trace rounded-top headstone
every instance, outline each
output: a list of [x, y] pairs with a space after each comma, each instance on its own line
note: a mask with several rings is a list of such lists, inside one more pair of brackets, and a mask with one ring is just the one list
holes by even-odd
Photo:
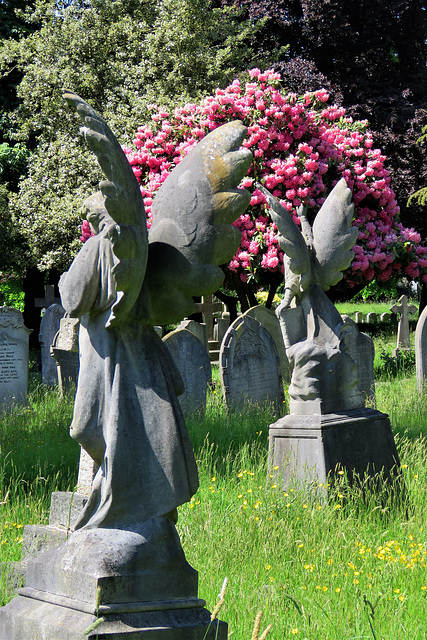
[[283, 405], [284, 395], [279, 356], [274, 340], [268, 331], [258, 322], [250, 316], [241, 316], [232, 323], [224, 337], [220, 352], [220, 373], [224, 399], [227, 405], [235, 409], [242, 408], [246, 403], [255, 404], [260, 406], [267, 402], [271, 402], [279, 406]]
[[192, 333], [186, 329], [178, 329], [165, 336], [163, 340], [169, 351], [182, 377], [185, 387], [185, 391], [179, 398], [184, 413], [188, 415], [197, 411], [204, 412], [206, 405], [207, 386], [212, 377], [212, 372], [211, 365], [208, 353], [202, 342]]
[[252, 317], [264, 327], [265, 327], [275, 341], [279, 356], [282, 377], [286, 382], [290, 382], [290, 369], [279, 321], [275, 313], [271, 310], [262, 305], [258, 305], [250, 308], [244, 315]]
[[54, 385], [58, 383], [58, 375], [56, 362], [51, 353], [51, 347], [55, 337], [60, 327], [60, 320], [65, 316], [65, 311], [61, 305], [54, 303], [47, 308], [41, 320], [39, 335], [39, 340], [41, 344], [42, 374], [43, 383], [49, 385]]
[[15, 403], [25, 403], [28, 386], [29, 340], [30, 329], [25, 327], [22, 313], [16, 309], [4, 305], [0, 309], [0, 411]]

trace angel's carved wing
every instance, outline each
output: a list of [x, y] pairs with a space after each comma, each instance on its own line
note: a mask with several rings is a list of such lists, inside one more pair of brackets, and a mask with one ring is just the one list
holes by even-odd
[[279, 242], [280, 246], [288, 257], [287, 266], [293, 274], [301, 276], [299, 284], [303, 292], [310, 283], [312, 278], [311, 270], [310, 255], [306, 242], [303, 235], [295, 222], [288, 212], [272, 194], [260, 184], [256, 185], [266, 196], [269, 207], [269, 213], [279, 232]]
[[239, 149], [247, 130], [239, 120], [224, 125], [208, 134], [180, 163], [167, 178], [156, 195], [152, 206], [153, 220], [149, 235], [149, 253], [146, 277], [141, 300], [153, 322], [160, 324], [171, 323], [195, 311], [192, 296], [211, 294], [221, 285], [224, 275], [218, 265], [225, 264], [233, 255], [239, 246], [241, 235], [237, 228], [231, 225], [248, 206], [250, 199], [249, 191], [236, 188], [248, 169], [253, 155], [246, 149]]
[[316, 280], [321, 287], [325, 291], [340, 281], [342, 277], [342, 271], [348, 267], [354, 256], [354, 252], [350, 250], [355, 244], [358, 234], [357, 228], [351, 226], [355, 206], [351, 202], [351, 192], [343, 177], [333, 189], [317, 214], [313, 226], [313, 243], [316, 259]]
[[145, 274], [148, 254], [148, 237], [144, 207], [139, 186], [124, 153], [108, 125], [90, 105], [77, 95], [68, 90], [63, 93], [64, 99], [75, 108], [83, 123], [81, 130], [84, 135], [89, 147], [95, 154], [106, 178], [100, 185], [100, 192], [89, 198], [85, 203], [89, 211], [88, 219], [96, 231], [109, 226], [109, 234], [115, 259], [112, 273], [117, 293], [116, 300], [112, 307], [111, 316], [108, 324], [115, 324], [116, 319], [124, 318], [133, 307], [140, 293]]
[[101, 117], [83, 100], [68, 90], [63, 96], [77, 111], [83, 122], [82, 130], [90, 148], [96, 155], [107, 180], [100, 183], [101, 193], [87, 200], [90, 213], [89, 220], [97, 232], [103, 230], [110, 239], [114, 254], [113, 272], [117, 293], [109, 324], [113, 324], [125, 316], [150, 324], [165, 324], [178, 321], [195, 310], [192, 296], [210, 294], [220, 286], [224, 276], [218, 265], [226, 263], [236, 251], [240, 241], [240, 232], [230, 224], [249, 206], [250, 193], [236, 187], [248, 170], [252, 157], [248, 149], [239, 149], [247, 130], [240, 121], [229, 123], [213, 131], [197, 144], [173, 171], [159, 190], [153, 205], [153, 221], [148, 238], [142, 196], [132, 169], [114, 135]]

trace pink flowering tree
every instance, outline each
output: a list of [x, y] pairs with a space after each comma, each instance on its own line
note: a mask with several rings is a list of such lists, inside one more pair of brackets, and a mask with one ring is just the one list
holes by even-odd
[[186, 104], [171, 113], [153, 106], [150, 124], [139, 127], [131, 148], [125, 148], [125, 152], [141, 187], [149, 228], [153, 198], [157, 190], [172, 170], [197, 142], [212, 130], [230, 120], [241, 119], [248, 128], [248, 137], [243, 144], [253, 152], [253, 162], [241, 186], [251, 189], [252, 196], [248, 210], [234, 223], [242, 232], [241, 246], [225, 269], [228, 286], [237, 290], [243, 307], [254, 303], [254, 292], [261, 288], [270, 291], [269, 301], [283, 277], [283, 254], [278, 244], [277, 231], [266, 210], [265, 198], [255, 185], [258, 180], [279, 199], [298, 224], [297, 208], [302, 204], [306, 205], [308, 218], [312, 221], [330, 191], [340, 178], [344, 177], [353, 194], [355, 209], [354, 225], [359, 231], [354, 260], [344, 275], [348, 286], [365, 284], [375, 278], [383, 282], [404, 276], [427, 283], [427, 247], [421, 246], [421, 236], [413, 229], [404, 228], [399, 221], [399, 209], [381, 151], [375, 148], [366, 121], [354, 121], [347, 116], [344, 108], [329, 104], [326, 89], [300, 96], [282, 92], [280, 74], [254, 69], [249, 72], [250, 80], [243, 87], [238, 80], [197, 104]]

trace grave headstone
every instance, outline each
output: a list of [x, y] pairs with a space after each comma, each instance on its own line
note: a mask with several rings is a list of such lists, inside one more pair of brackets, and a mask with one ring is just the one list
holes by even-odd
[[239, 316], [230, 326], [224, 338], [220, 352], [220, 373], [224, 400], [228, 406], [234, 409], [242, 408], [246, 403], [261, 405], [267, 402], [273, 402], [279, 409], [283, 404], [284, 398], [279, 356], [274, 340], [266, 328], [250, 316]]
[[185, 415], [189, 415], [197, 411], [204, 413], [206, 405], [207, 386], [212, 377], [211, 365], [208, 353], [205, 347], [199, 339], [192, 333], [186, 329], [178, 329], [165, 336], [163, 340], [167, 347], [180, 373], [185, 386], [185, 390], [183, 394], [179, 396], [179, 400]]
[[377, 314], [373, 312], [369, 312], [366, 317], [366, 322], [369, 324], [376, 324], [377, 320]]
[[281, 372], [283, 380], [288, 383], [290, 379], [289, 365], [279, 321], [275, 313], [271, 310], [262, 305], [258, 305], [249, 309], [244, 315], [246, 316], [250, 316], [265, 327], [274, 340], [278, 351], [280, 362]]
[[51, 349], [51, 352], [57, 363], [58, 377], [58, 383], [61, 393], [69, 389], [71, 385], [77, 383], [79, 367], [79, 357], [78, 334], [79, 321], [77, 318], [63, 317], [60, 321], [60, 328], [54, 339]]
[[365, 317], [363, 313], [358, 311], [356, 312], [355, 313], [355, 322], [358, 323], [362, 323], [365, 321]]
[[77, 488], [77, 493], [84, 495], [90, 495], [92, 488], [93, 479], [98, 469], [98, 466], [90, 455], [81, 447], [78, 473]]
[[199, 339], [205, 347], [206, 351], [209, 351], [208, 338], [207, 333], [207, 329], [206, 324], [197, 322], [193, 320], [187, 319], [183, 319], [176, 329], [185, 329], [189, 331]]
[[56, 362], [51, 353], [51, 348], [54, 339], [59, 329], [61, 319], [64, 315], [65, 311], [61, 305], [54, 303], [48, 307], [43, 315], [40, 326], [39, 339], [41, 347], [42, 379], [43, 383], [52, 386], [58, 383], [58, 375]]
[[204, 322], [206, 324], [208, 340], [214, 340], [214, 312], [222, 312], [224, 307], [222, 302], [214, 302], [214, 295], [202, 297], [202, 303], [196, 303], [196, 312], [201, 312], [203, 316]]
[[374, 361], [375, 353], [374, 343], [371, 337], [364, 333], [360, 332], [355, 322], [348, 316], [342, 316], [346, 330], [345, 337], [345, 342], [349, 354], [358, 367], [359, 377], [359, 387], [365, 397], [371, 406], [375, 405]]
[[408, 299], [406, 295], [402, 295], [399, 299], [398, 304], [394, 304], [390, 309], [394, 314], [400, 314], [400, 317], [398, 325], [397, 340], [397, 345], [396, 350], [392, 351], [394, 356], [399, 349], [410, 349], [410, 339], [409, 320], [409, 316], [417, 311], [417, 307], [413, 304], [408, 305]]
[[390, 323], [391, 318], [391, 314], [386, 312], [380, 315], [380, 318], [381, 322], [388, 323]]
[[426, 384], [427, 374], [427, 307], [425, 307], [420, 316], [416, 326], [415, 337], [415, 350], [416, 372], [417, 385], [418, 391], [422, 391]]
[[221, 345], [226, 332], [230, 325], [230, 321], [229, 314], [223, 313], [221, 318], [217, 318], [214, 328], [214, 339]]
[[58, 296], [55, 296], [55, 289], [54, 285], [46, 285], [45, 290], [45, 298], [35, 298], [34, 303], [35, 307], [42, 308], [46, 309], [53, 304], [59, 304], [62, 302]]
[[6, 408], [15, 403], [25, 403], [28, 387], [29, 343], [29, 335], [32, 331], [24, 325], [22, 313], [14, 308], [3, 306], [0, 310], [0, 408]]

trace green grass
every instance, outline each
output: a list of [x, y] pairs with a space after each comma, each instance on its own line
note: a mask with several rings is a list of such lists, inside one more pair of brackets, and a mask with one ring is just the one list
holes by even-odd
[[[402, 463], [407, 499], [406, 504], [388, 502], [348, 488], [344, 475], [330, 493], [327, 501], [290, 489], [285, 494], [267, 472], [268, 426], [276, 419], [271, 410], [247, 410], [239, 414], [227, 413], [222, 403], [216, 371], [216, 390], [209, 393], [206, 416], [189, 418], [188, 425], [199, 468], [200, 488], [190, 502], [180, 507], [178, 527], [188, 561], [199, 571], [199, 595], [206, 600], [210, 611], [215, 607], [224, 578], [228, 577], [228, 587], [219, 617], [229, 623], [229, 637], [238, 640], [250, 640], [255, 617], [259, 609], [263, 611], [263, 629], [269, 622], [273, 625], [268, 637], [275, 640], [298, 638], [310, 640], [401, 639], [424, 639], [427, 635], [427, 492], [427, 395], [417, 393], [414, 374], [393, 378], [384, 374], [376, 384], [377, 408], [389, 414]], [[50, 491], [74, 488], [76, 481], [78, 446], [67, 436], [72, 410], [72, 396], [60, 399], [56, 390], [46, 391], [37, 385], [30, 396], [28, 407], [16, 409], [0, 420], [0, 503], [0, 560], [19, 560], [23, 524], [47, 522]], [[0, 600], [3, 605], [11, 596], [3, 582], [0, 586]], [[393, 349], [384, 336], [383, 348]]]
[[[392, 313], [390, 309], [396, 301], [391, 300], [387, 302], [339, 302], [335, 304], [340, 314], [344, 314], [348, 315], [354, 319], [354, 314], [358, 311], [364, 314], [373, 313], [380, 315], [384, 313]], [[416, 320], [418, 316], [418, 312], [409, 317], [413, 320]], [[410, 303], [418, 307], [418, 302], [411, 300]]]

